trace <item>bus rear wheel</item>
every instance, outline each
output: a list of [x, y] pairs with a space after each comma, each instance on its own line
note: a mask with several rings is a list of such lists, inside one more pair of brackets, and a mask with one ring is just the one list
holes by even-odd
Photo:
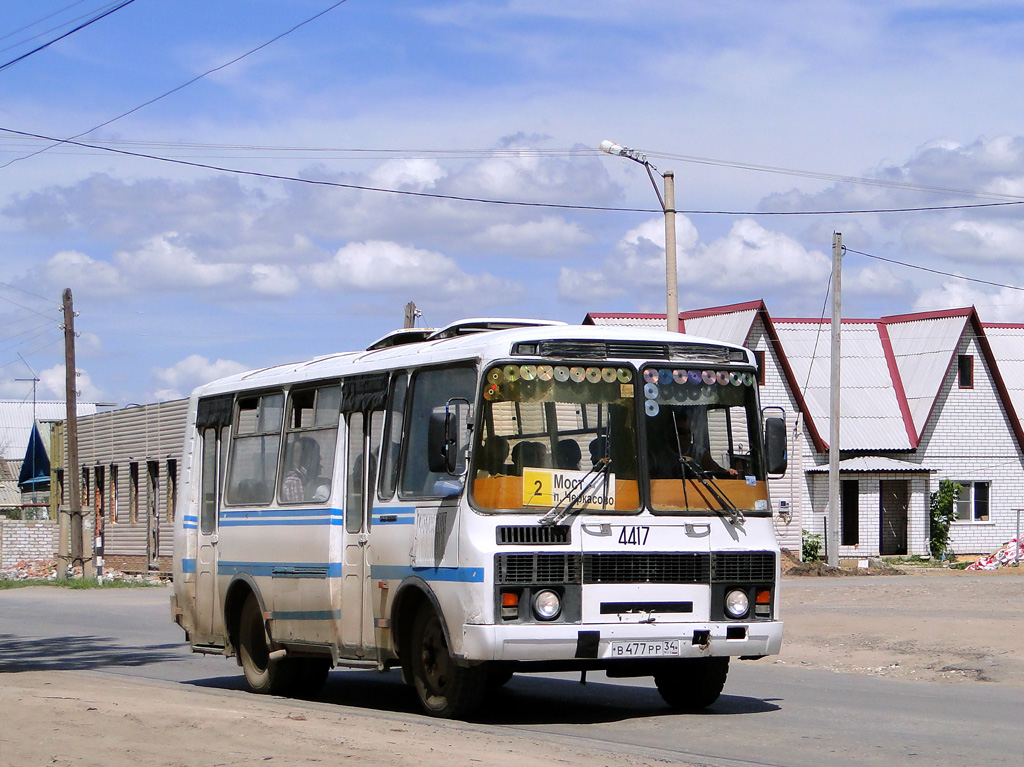
[[281, 695], [286, 694], [292, 680], [291, 668], [285, 659], [270, 659], [270, 640], [259, 603], [255, 595], [250, 595], [242, 608], [238, 632], [239, 642], [239, 656], [246, 680], [253, 693]]
[[445, 718], [464, 718], [478, 708], [483, 699], [488, 675], [482, 666], [473, 667], [459, 666], [451, 656], [440, 617], [430, 607], [423, 607], [417, 614], [413, 624], [410, 644], [412, 681], [422, 706], [429, 715]]
[[719, 697], [724, 687], [728, 672], [729, 656], [675, 660], [653, 675], [658, 690], [666, 703], [673, 708], [691, 711], [699, 711], [713, 704]]

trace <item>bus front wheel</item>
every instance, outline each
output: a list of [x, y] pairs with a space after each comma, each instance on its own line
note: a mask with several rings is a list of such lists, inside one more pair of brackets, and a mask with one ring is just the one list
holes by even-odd
[[270, 659], [270, 638], [267, 632], [258, 600], [254, 595], [250, 595], [242, 608], [238, 634], [239, 638], [239, 655], [246, 680], [251, 690], [256, 693], [281, 695], [285, 694], [291, 680], [290, 669], [285, 659]]
[[675, 660], [654, 675], [654, 680], [658, 690], [666, 703], [673, 708], [692, 711], [699, 711], [713, 704], [719, 697], [724, 687], [728, 672], [729, 656]]
[[412, 627], [410, 648], [412, 680], [423, 708], [431, 715], [446, 718], [463, 718], [478, 708], [483, 699], [487, 678], [486, 670], [481, 666], [473, 667], [459, 666], [451, 656], [440, 617], [429, 607], [424, 606], [417, 614]]

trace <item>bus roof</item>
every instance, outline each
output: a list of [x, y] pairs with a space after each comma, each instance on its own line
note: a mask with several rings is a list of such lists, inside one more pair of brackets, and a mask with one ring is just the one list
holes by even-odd
[[567, 324], [541, 320], [481, 319], [460, 321], [428, 333], [422, 328], [396, 331], [371, 344], [367, 350], [329, 354], [305, 361], [287, 363], [232, 375], [198, 387], [193, 394], [198, 396], [268, 387], [300, 381], [314, 381], [362, 373], [468, 360], [508, 359], [516, 356], [545, 357], [552, 359], [601, 359], [644, 362], [696, 360], [702, 364], [755, 364], [753, 354], [742, 347], [716, 340], [642, 327], [617, 327]]

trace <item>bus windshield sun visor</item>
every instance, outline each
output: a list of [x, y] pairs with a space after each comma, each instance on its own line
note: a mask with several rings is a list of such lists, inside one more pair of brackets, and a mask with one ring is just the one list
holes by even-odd
[[234, 399], [234, 394], [229, 394], [201, 399], [198, 403], [196, 424], [199, 429], [231, 425]]

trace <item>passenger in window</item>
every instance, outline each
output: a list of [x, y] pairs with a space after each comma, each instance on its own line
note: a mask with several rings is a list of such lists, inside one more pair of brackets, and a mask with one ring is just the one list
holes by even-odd
[[557, 442], [556, 447], [556, 468], [568, 470], [579, 470], [582, 456], [579, 443], [572, 439], [564, 439]]
[[281, 498], [283, 502], [324, 501], [329, 497], [329, 485], [320, 479], [321, 463], [320, 447], [316, 440], [310, 437], [299, 437], [291, 448], [291, 466], [282, 483]]
[[651, 428], [649, 450], [652, 479], [694, 478], [703, 473], [729, 477], [739, 475], [735, 468], [723, 468], [711, 456], [705, 433], [704, 439], [694, 441], [693, 418], [686, 407], [670, 408], [665, 407], [657, 421], [659, 428]]

